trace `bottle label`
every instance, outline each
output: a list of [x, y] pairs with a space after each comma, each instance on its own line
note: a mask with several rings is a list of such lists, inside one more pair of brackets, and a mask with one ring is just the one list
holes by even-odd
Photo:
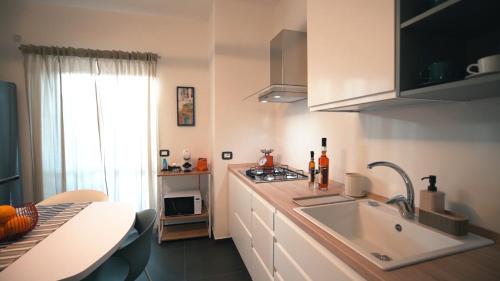
[[319, 180], [320, 184], [324, 184], [328, 185], [328, 176], [329, 170], [328, 172], [328, 167], [320, 167], [320, 176]]
[[309, 171], [310, 177], [309, 175], [309, 180], [310, 182], [314, 182], [315, 180], [315, 171], [316, 173], [315, 169], [310, 169]]

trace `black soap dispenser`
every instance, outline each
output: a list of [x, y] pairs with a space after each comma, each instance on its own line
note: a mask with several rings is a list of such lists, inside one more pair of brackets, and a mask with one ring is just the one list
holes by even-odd
[[434, 175], [430, 175], [427, 177], [423, 177], [422, 180], [429, 179], [429, 185], [427, 189], [420, 192], [420, 204], [419, 208], [423, 210], [435, 212], [440, 213], [444, 213], [445, 211], [444, 205], [445, 201], [445, 194], [442, 192], [437, 190], [436, 181], [437, 183], [437, 177]]

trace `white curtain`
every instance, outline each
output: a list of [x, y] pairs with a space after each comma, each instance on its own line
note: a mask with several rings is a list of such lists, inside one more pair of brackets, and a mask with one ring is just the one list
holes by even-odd
[[34, 194], [37, 201], [61, 192], [82, 189], [95, 189], [107, 193], [111, 200], [131, 203], [139, 210], [156, 206], [156, 145], [157, 117], [155, 81], [156, 63], [152, 61], [124, 59], [100, 59], [86, 57], [25, 54], [25, 66], [32, 138], [32, 151], [34, 167]]

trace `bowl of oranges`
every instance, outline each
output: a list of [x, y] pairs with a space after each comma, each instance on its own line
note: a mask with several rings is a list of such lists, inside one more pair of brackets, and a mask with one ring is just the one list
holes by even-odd
[[33, 229], [36, 225], [38, 221], [38, 213], [36, 207], [33, 203], [28, 203], [23, 206], [16, 208], [10, 205], [0, 205], [0, 242], [12, 241], [18, 239]]

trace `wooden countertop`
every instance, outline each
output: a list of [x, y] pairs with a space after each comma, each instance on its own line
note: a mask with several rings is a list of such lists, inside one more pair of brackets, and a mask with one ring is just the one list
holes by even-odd
[[[407, 280], [421, 281], [426, 280], [442, 280], [446, 281], [465, 280], [479, 280], [484, 281], [493, 280], [500, 281], [500, 247], [497, 243], [493, 245], [424, 262], [389, 271], [382, 270], [338, 240], [293, 210], [297, 205], [292, 202], [292, 198], [297, 197], [325, 194], [342, 192], [343, 185], [333, 183], [327, 192], [310, 189], [307, 180], [256, 184], [238, 171], [251, 167], [251, 164], [235, 164], [229, 166], [229, 171], [235, 174], [256, 192], [301, 228], [367, 280], [392, 280], [396, 281]], [[484, 233], [479, 233], [484, 236]]]

